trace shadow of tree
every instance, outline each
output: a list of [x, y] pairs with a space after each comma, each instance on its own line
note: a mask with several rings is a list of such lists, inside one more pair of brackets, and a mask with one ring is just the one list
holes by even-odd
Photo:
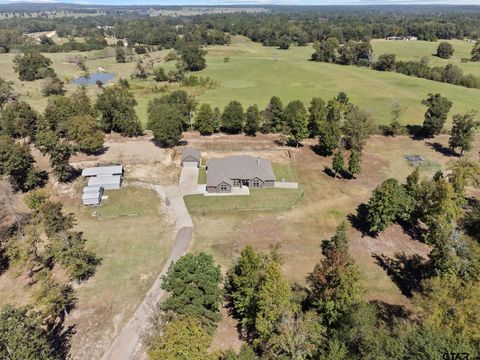
[[459, 157], [459, 155], [451, 149], [437, 142], [426, 142], [426, 145], [445, 156], [449, 157], [456, 156], [454, 157]]
[[322, 147], [317, 144], [315, 145], [310, 145], [310, 149], [316, 154], [325, 157], [332, 155], [332, 153], [330, 152], [325, 151]]
[[407, 310], [405, 306], [396, 304], [391, 304], [378, 300], [373, 300], [369, 302], [374, 305], [376, 309], [376, 312], [380, 321], [384, 323], [388, 328], [393, 329], [396, 324], [396, 321], [400, 319], [409, 319], [411, 315], [411, 311]]
[[65, 328], [62, 320], [60, 322], [52, 324], [48, 326], [48, 330], [50, 337], [50, 341], [52, 345], [55, 350], [56, 355], [61, 359], [65, 359], [69, 358], [69, 354], [71, 345], [71, 340], [72, 336], [76, 333], [75, 325], [71, 325]]
[[405, 296], [412, 297], [414, 292], [418, 292], [421, 291], [421, 281], [430, 276], [430, 262], [417, 254], [411, 255], [409, 256], [402, 252], [403, 253], [395, 253], [394, 257], [390, 258], [382, 254], [372, 254], [372, 256], [376, 261], [377, 264], [384, 269]]
[[365, 236], [369, 236], [376, 237], [377, 234], [372, 233], [369, 229], [369, 225], [367, 219], [368, 211], [368, 207], [366, 203], [362, 203], [356, 208], [356, 213], [352, 213], [346, 216], [349, 222], [350, 222], [351, 226], [357, 230], [362, 233], [362, 237]]
[[417, 224], [413, 224], [409, 221], [398, 220], [397, 223], [401, 226], [404, 233], [414, 240], [422, 242], [424, 241], [424, 237], [425, 229], [423, 229]]

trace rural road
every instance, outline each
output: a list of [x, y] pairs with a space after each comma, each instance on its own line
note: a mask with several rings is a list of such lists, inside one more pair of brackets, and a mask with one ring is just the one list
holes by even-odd
[[141, 343], [140, 338], [144, 330], [148, 325], [150, 317], [158, 302], [165, 296], [165, 292], [161, 288], [162, 278], [166, 273], [171, 263], [177, 261], [188, 249], [192, 241], [193, 227], [193, 223], [184, 202], [183, 197], [186, 195], [203, 193], [203, 188], [197, 185], [198, 172], [198, 168], [182, 168], [179, 185], [164, 187], [158, 185], [144, 184], [138, 184], [136, 185], [152, 188], [163, 198], [166, 196], [170, 207], [175, 215], [175, 222], [178, 229], [174, 243], [168, 259], [165, 265], [136, 311], [111, 344], [109, 350], [103, 355], [102, 359], [107, 360], [131, 360], [136, 356], [144, 359], [144, 349], [141, 349]]

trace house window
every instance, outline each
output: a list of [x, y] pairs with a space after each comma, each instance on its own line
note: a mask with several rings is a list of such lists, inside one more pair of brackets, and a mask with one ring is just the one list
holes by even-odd
[[255, 188], [260, 188], [262, 184], [261, 180], [260, 180], [256, 178], [250, 181], [250, 187]]
[[239, 179], [234, 179], [233, 182], [233, 186], [239, 187], [240, 185], [241, 184]]
[[219, 187], [219, 192], [224, 193], [225, 193], [229, 192], [229, 188], [227, 184], [221, 184]]

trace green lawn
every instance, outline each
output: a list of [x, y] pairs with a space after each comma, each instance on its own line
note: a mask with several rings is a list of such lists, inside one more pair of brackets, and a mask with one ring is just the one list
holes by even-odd
[[203, 167], [203, 166], [199, 168], [198, 180], [198, 184], [206, 184], [207, 180], [207, 178], [206, 167]]
[[[204, 90], [199, 97], [199, 101], [222, 107], [232, 100], [240, 100], [245, 108], [254, 103], [264, 107], [272, 95], [280, 96], [284, 103], [298, 98], [308, 104], [312, 97], [318, 96], [328, 100], [342, 90], [348, 94], [352, 102], [372, 113], [376, 122], [382, 124], [389, 123], [392, 104], [395, 99], [399, 99], [407, 109], [400, 120], [405, 124], [421, 124], [425, 108], [420, 102], [430, 93], [440, 93], [453, 101], [451, 114], [468, 111], [472, 109], [480, 110], [479, 90], [466, 88], [407, 76], [395, 73], [384, 73], [354, 66], [345, 66], [307, 61], [313, 51], [312, 46], [294, 47], [287, 51], [261, 45], [236, 36], [231, 46], [208, 47], [207, 68], [198, 74], [202, 76], [208, 76], [219, 83], [219, 87]], [[230, 62], [224, 62], [225, 55], [230, 57]]]
[[435, 55], [439, 42], [415, 41], [391, 41], [380, 39], [372, 41], [372, 46], [376, 57], [382, 54], [389, 53], [393, 53], [397, 55], [397, 60], [419, 60], [423, 57], [428, 57], [430, 66], [445, 66], [451, 63], [456, 65], [463, 69], [465, 74], [473, 74], [480, 77], [480, 62], [462, 62], [462, 58], [470, 60], [473, 44], [462, 40], [446, 40], [451, 43], [454, 49], [454, 55], [449, 59], [441, 59]]
[[[84, 232], [88, 248], [93, 250], [102, 260], [93, 278], [88, 281], [77, 289], [78, 305], [73, 315], [77, 333], [73, 338], [72, 353], [79, 358], [95, 358], [106, 349], [100, 347], [105, 346], [113, 336], [113, 332], [119, 330], [128, 320], [142, 300], [166, 261], [174, 238], [174, 229], [166, 214], [159, 212], [159, 198], [153, 190], [124, 186], [121, 190], [107, 191], [109, 198], [97, 208], [84, 208], [79, 200], [72, 204], [66, 204], [65, 210], [74, 213], [78, 220], [77, 230]], [[123, 216], [121, 215], [139, 214], [135, 216]], [[95, 212], [101, 216], [91, 216]]]
[[303, 198], [303, 190], [299, 189], [258, 189], [256, 190], [250, 190], [250, 196], [217, 196], [189, 195], [184, 198], [187, 207], [190, 213], [197, 213], [220, 212], [239, 210], [252, 210], [285, 209], [290, 208]]
[[286, 164], [272, 163], [272, 167], [277, 181], [296, 182], [298, 181], [295, 169], [289, 164]]

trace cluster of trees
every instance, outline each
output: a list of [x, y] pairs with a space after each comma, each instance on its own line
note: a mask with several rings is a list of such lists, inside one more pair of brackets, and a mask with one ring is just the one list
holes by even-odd
[[55, 95], [62, 95], [65, 93], [63, 81], [60, 80], [51, 66], [52, 63], [50, 59], [44, 56], [36, 50], [28, 50], [22, 55], [17, 55], [14, 59], [14, 69], [21, 81], [32, 81], [40, 79], [46, 79], [41, 92], [46, 96]]
[[358, 42], [351, 40], [341, 45], [337, 38], [333, 37], [330, 37], [319, 42], [315, 42], [314, 45], [315, 52], [311, 56], [311, 61], [334, 63], [345, 65], [352, 65], [365, 66], [369, 67], [373, 61], [373, 50], [369, 41], [362, 41]]
[[373, 191], [372, 196], [368, 204], [368, 214], [366, 218], [370, 232], [374, 234], [383, 231], [393, 223], [398, 222], [405, 226], [420, 232], [425, 242], [433, 247], [431, 254], [432, 272], [438, 276], [455, 275], [467, 281], [480, 281], [480, 244], [469, 236], [469, 231], [464, 229], [462, 218], [465, 214], [466, 196], [466, 191], [469, 186], [480, 187], [480, 165], [474, 160], [462, 159], [450, 164], [450, 174], [447, 176], [441, 172], [436, 173], [432, 179], [421, 179], [418, 167], [407, 178], [405, 184], [401, 184], [395, 179], [388, 179], [382, 183]]
[[[427, 270], [425, 277], [418, 280], [420, 285], [411, 296], [419, 311], [414, 315], [403, 308], [376, 301], [367, 302], [364, 298], [364, 290], [360, 282], [361, 274], [349, 252], [348, 226], [342, 222], [331, 239], [322, 242], [322, 258], [306, 278], [305, 286], [290, 284], [282, 270], [283, 258], [276, 247], [267, 254], [259, 253], [247, 245], [227, 271], [224, 282], [224, 294], [229, 312], [237, 321], [237, 329], [244, 343], [238, 354], [232, 350], [209, 352], [212, 332], [219, 319], [218, 308], [221, 302], [220, 273], [208, 254], [187, 255], [171, 267], [165, 279], [165, 289], [171, 294], [164, 304], [160, 306], [160, 314], [148, 339], [150, 359], [166, 359], [187, 358], [207, 360], [304, 359], [437, 359], [447, 352], [464, 352], [474, 354], [478, 345], [480, 329], [478, 319], [474, 314], [478, 305], [479, 278], [474, 281], [462, 273], [443, 273]], [[421, 266], [436, 268], [435, 259]]]
[[[70, 156], [76, 151], [81, 151], [87, 153], [97, 153], [103, 150], [103, 140], [104, 136], [96, 119], [96, 111], [92, 105], [84, 87], [80, 87], [71, 97], [59, 96], [50, 98], [43, 115], [39, 114], [24, 101], [14, 101], [6, 105], [0, 115], [0, 134], [3, 134], [2, 149], [2, 157], [6, 158], [2, 173], [9, 175], [15, 188], [22, 191], [27, 191], [41, 184], [46, 179], [34, 168], [34, 161], [27, 142], [33, 143], [42, 153], [49, 156], [53, 172], [60, 181], [69, 181], [75, 174], [74, 170], [69, 163]], [[13, 139], [24, 139], [24, 144], [14, 143]]]
[[[74, 308], [77, 299], [72, 282], [84, 281], [93, 275], [100, 260], [95, 254], [85, 248], [85, 240], [82, 234], [72, 230], [76, 220], [72, 214], [63, 214], [61, 203], [50, 201], [48, 193], [42, 190], [36, 190], [27, 195], [26, 202], [33, 214], [28, 221], [21, 220], [12, 235], [1, 240], [0, 244], [4, 253], [2, 270], [14, 265], [19, 269], [25, 270], [29, 280], [28, 285], [33, 304], [20, 307], [5, 305], [0, 312], [0, 358], [27, 359], [31, 358], [54, 359], [63, 359], [67, 357], [72, 328], [64, 328], [65, 316]], [[65, 269], [68, 277], [67, 282], [61, 282], [51, 273], [55, 265]]]
[[[189, 77], [186, 77], [186, 72], [189, 71], [193, 72], [202, 70], [206, 68], [206, 61], [205, 59], [206, 51], [202, 49], [197, 45], [191, 45], [184, 47], [180, 53], [175, 52], [173, 53], [174, 59], [177, 59], [176, 68], [166, 73], [163, 67], [159, 66], [154, 66], [153, 60], [140, 59], [138, 60], [131, 76], [132, 78], [145, 79], [152, 75], [153, 75], [155, 81], [160, 82], [166, 81], [171, 82], [184, 82], [188, 81]], [[126, 52], [123, 47], [117, 47], [116, 52], [116, 61], [122, 63], [126, 62]], [[168, 60], [172, 59], [168, 55]]]

